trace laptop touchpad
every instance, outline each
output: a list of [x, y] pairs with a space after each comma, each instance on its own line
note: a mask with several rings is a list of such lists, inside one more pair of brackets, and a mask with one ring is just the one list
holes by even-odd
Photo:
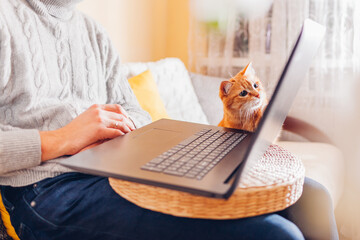
[[141, 141], [141, 143], [146, 144], [152, 145], [154, 144], [158, 146], [159, 142], [165, 142], [163, 143], [169, 142], [174, 138], [179, 137], [180, 132], [178, 132], [170, 130], [165, 129], [153, 128], [154, 129], [149, 129], [149, 130], [141, 134], [134, 137], [135, 139], [133, 140], [137, 141]]

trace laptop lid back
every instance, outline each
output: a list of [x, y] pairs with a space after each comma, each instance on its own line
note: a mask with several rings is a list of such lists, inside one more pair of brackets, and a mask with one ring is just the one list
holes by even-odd
[[253, 138], [253, 141], [245, 157], [246, 161], [241, 165], [237, 172], [231, 188], [229, 190], [228, 194], [230, 196], [237, 186], [240, 178], [240, 173], [244, 174], [255, 165], [262, 156], [269, 146], [277, 137], [282, 127], [284, 121], [290, 109], [304, 78], [310, 67], [312, 60], [316, 53], [325, 34], [325, 27], [307, 18], [304, 23], [298, 38], [294, 46], [291, 54], [279, 80], [269, 103], [260, 122]]

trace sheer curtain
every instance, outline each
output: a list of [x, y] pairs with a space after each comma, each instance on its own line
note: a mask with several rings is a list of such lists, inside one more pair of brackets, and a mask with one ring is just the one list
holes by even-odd
[[247, 19], [233, 11], [229, 11], [226, 17], [225, 26], [221, 28], [218, 24], [201, 22], [195, 18], [191, 25], [190, 36], [190, 48], [189, 57], [192, 70], [199, 73], [227, 78], [235, 74], [251, 60], [259, 76], [270, 94], [274, 87], [299, 32], [302, 23], [305, 18], [310, 18], [326, 26], [327, 30], [326, 36], [291, 110], [291, 115], [312, 121], [320, 128], [333, 137], [337, 134], [333, 126], [337, 120], [335, 110], [339, 109], [343, 110], [346, 101], [350, 101], [347, 91], [349, 87], [355, 80], [354, 73], [358, 72], [360, 67], [360, 2], [356, 0], [274, 0], [270, 9], [264, 16], [254, 19]]

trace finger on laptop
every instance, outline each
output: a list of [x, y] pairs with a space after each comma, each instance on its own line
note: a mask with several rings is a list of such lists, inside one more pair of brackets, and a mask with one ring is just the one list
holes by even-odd
[[109, 123], [108, 128], [118, 129], [119, 130], [124, 133], [128, 133], [132, 131], [128, 125], [127, 127], [127, 125], [124, 121], [110, 120]]
[[128, 119], [129, 115], [128, 114], [122, 106], [118, 104], [104, 104], [100, 106], [103, 108], [101, 109], [105, 109], [104, 110], [113, 112], [120, 113], [127, 117]]
[[125, 116], [125, 115], [117, 113], [111, 112], [107, 112], [106, 114], [107, 118], [118, 121], [123, 122], [132, 130], [135, 130], [135, 127], [130, 119]]

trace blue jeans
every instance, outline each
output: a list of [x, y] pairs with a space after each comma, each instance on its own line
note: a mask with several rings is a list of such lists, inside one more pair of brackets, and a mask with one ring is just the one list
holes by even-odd
[[[80, 239], [134, 239], [138, 240], [147, 239], [155, 240], [160, 239], [168, 240], [183, 239], [281, 239], [301, 239], [319, 236], [323, 239], [337, 239], [337, 232], [330, 200], [328, 195], [320, 188], [316, 182], [307, 179], [304, 190], [304, 195], [297, 203], [286, 210], [276, 213], [235, 220], [209, 220], [182, 218], [155, 212], [141, 208], [127, 201], [114, 192], [108, 183], [107, 178], [77, 173], [67, 173], [59, 176], [41, 181], [36, 184], [20, 188], [6, 187], [1, 187], [4, 204], [10, 213], [12, 223], [20, 238], [24, 240], [43, 239], [59, 239], [63, 240]], [[313, 207], [320, 208], [315, 215]], [[302, 199], [305, 195], [308, 199], [302, 203]], [[314, 215], [318, 216], [320, 213], [321, 217], [313, 219]], [[304, 206], [310, 209], [302, 209]]]

